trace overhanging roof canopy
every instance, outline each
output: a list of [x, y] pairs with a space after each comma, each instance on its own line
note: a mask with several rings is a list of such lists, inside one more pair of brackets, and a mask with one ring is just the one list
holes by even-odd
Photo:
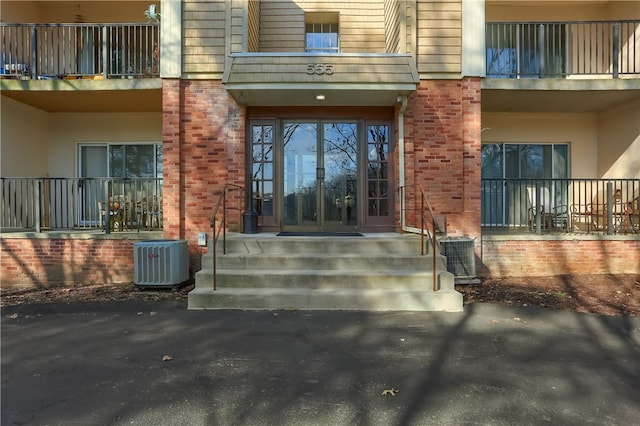
[[232, 54], [227, 62], [222, 80], [225, 87], [238, 103], [250, 106], [375, 106], [393, 105], [399, 96], [407, 95], [416, 90], [419, 78], [413, 59], [410, 55], [380, 54], [359, 54], [247, 53], [245, 54]]

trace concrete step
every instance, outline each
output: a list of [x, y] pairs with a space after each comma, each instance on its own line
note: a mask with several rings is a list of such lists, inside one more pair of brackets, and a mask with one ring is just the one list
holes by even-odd
[[462, 294], [452, 290], [429, 291], [419, 290], [355, 289], [349, 288], [341, 289], [279, 288], [223, 289], [217, 290], [196, 288], [189, 293], [188, 309], [256, 309], [337, 310], [398, 311], [434, 311], [457, 312], [462, 311]]
[[[409, 289], [416, 290], [433, 288], [433, 274], [428, 272], [374, 269], [375, 270], [364, 269], [358, 270], [340, 271], [324, 269], [288, 270], [274, 270], [270, 269], [262, 270], [254, 269], [250, 271], [230, 270], [217, 270], [216, 283], [218, 288], [261, 288], [270, 287], [287, 288], [334, 289], [354, 288], [363, 289]], [[196, 279], [196, 288], [213, 288], [213, 275], [212, 270], [203, 270], [198, 273]], [[442, 286], [453, 290], [453, 284], [443, 280]]]
[[[226, 254], [222, 254], [222, 242], [217, 246], [216, 267], [216, 291], [213, 290], [213, 261], [212, 250], [202, 258], [202, 270], [196, 273], [196, 287], [188, 295], [188, 309], [321, 309], [462, 311], [462, 295], [454, 290], [454, 276], [447, 271], [444, 257], [436, 254], [436, 268], [433, 272], [433, 255], [420, 255], [421, 240], [419, 236], [395, 234], [366, 234], [361, 237], [279, 237], [274, 234], [230, 234], [226, 242]], [[437, 280], [436, 285], [437, 291], [433, 291], [434, 272]]]
[[[429, 271], [433, 270], [433, 257], [410, 254], [362, 254], [354, 253], [346, 254], [308, 253], [262, 253], [258, 254], [230, 254], [217, 256], [217, 269], [237, 269], [241, 270], [256, 269], [294, 270], [327, 269], [334, 271], [350, 271], [355, 269], [378, 270], [400, 270]], [[204, 256], [202, 265], [203, 269], [213, 269], [212, 256]], [[445, 257], [438, 257], [436, 267], [445, 265]]]
[[[421, 254], [421, 239], [418, 235], [389, 233], [381, 234], [365, 234], [361, 237], [281, 237], [274, 234], [238, 234], [227, 234], [226, 245], [227, 254], [253, 253], [286, 254], [296, 253], [301, 254], [305, 253], [356, 254], [382, 255], [387, 254]], [[220, 255], [223, 251], [223, 241], [219, 239], [216, 252]], [[213, 242], [209, 241], [209, 253], [212, 253], [211, 246]]]

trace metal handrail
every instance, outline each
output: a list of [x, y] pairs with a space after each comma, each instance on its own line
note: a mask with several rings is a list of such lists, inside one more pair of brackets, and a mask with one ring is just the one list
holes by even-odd
[[[434, 213], [431, 205], [425, 193], [425, 192], [419, 184], [407, 185], [400, 188], [401, 193], [401, 200], [405, 200], [406, 188], [412, 186], [416, 188], [416, 192], [420, 194], [420, 227], [416, 229], [420, 232], [421, 240], [421, 255], [425, 256], [425, 234], [428, 236], [433, 255], [433, 268], [432, 272], [433, 278], [433, 291], [437, 291], [436, 257], [437, 251], [436, 231], [437, 227]], [[431, 224], [431, 230], [428, 229], [427, 224]], [[410, 228], [406, 228], [409, 231], [415, 231]], [[425, 216], [428, 216], [429, 220], [425, 220]]]
[[[244, 187], [236, 184], [226, 183], [223, 188], [213, 211], [210, 222], [212, 229], [212, 238], [213, 272], [213, 287], [214, 291], [217, 290], [217, 264], [216, 257], [217, 259], [216, 247], [221, 231], [223, 238], [223, 254], [226, 254], [226, 233], [227, 211], [227, 192], [236, 191], [240, 191], [244, 195]], [[216, 228], [217, 219], [216, 218], [221, 207], [222, 207], [222, 218], [220, 227]], [[240, 199], [244, 199], [243, 195]]]

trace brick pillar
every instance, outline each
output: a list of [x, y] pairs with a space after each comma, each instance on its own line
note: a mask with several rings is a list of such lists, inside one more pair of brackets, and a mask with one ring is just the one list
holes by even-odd
[[163, 223], [164, 237], [170, 239], [180, 239], [183, 235], [183, 229], [181, 225], [180, 214], [181, 199], [180, 195], [181, 183], [181, 145], [183, 136], [180, 128], [181, 103], [181, 93], [180, 80], [173, 80], [163, 79], [163, 95], [162, 99], [163, 109]]
[[[416, 92], [411, 96], [405, 116], [405, 174], [407, 185], [417, 184], [423, 188], [436, 214], [443, 214], [447, 218], [449, 234], [480, 237], [480, 120], [481, 116], [480, 101], [480, 80], [476, 78], [466, 78], [462, 80], [422, 80]], [[413, 208], [409, 199], [409, 212]], [[417, 203], [417, 196], [412, 199]]]
[[[165, 80], [163, 86], [163, 156], [164, 178], [164, 234], [167, 239], [188, 239], [192, 254], [198, 253], [197, 232], [205, 232], [211, 235], [210, 220], [220, 193], [226, 182], [244, 186], [245, 176], [245, 107], [238, 106], [219, 81], [184, 81]], [[238, 192], [229, 198], [228, 206], [232, 208], [227, 220], [229, 230], [240, 229], [241, 214], [245, 209], [244, 200]]]

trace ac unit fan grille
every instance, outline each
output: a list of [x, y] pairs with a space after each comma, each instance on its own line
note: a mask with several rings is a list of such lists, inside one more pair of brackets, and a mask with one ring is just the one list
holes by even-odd
[[476, 276], [475, 257], [474, 241], [472, 239], [449, 237], [440, 241], [441, 254], [447, 257], [447, 270], [457, 277], [471, 278]]

